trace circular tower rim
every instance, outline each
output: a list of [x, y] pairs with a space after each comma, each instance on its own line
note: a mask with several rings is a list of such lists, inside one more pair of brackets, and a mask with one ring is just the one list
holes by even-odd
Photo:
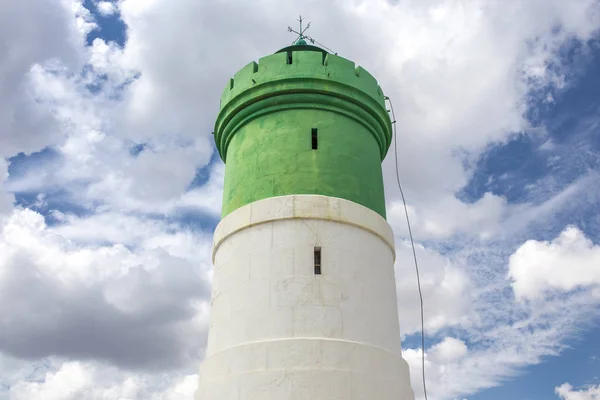
[[[216, 145], [222, 160], [226, 161], [228, 144], [241, 125], [230, 127], [229, 123], [240, 112], [258, 102], [278, 103], [282, 96], [312, 94], [323, 96], [316, 104], [332, 102], [325, 97], [332, 97], [346, 102], [337, 101], [337, 107], [351, 113], [355, 112], [357, 106], [363, 109], [368, 115], [377, 120], [377, 128], [369, 121], [363, 121], [363, 125], [371, 127], [370, 131], [374, 136], [380, 148], [382, 161], [391, 145], [392, 135], [391, 121], [385, 105], [383, 92], [374, 77], [361, 67], [356, 67], [352, 61], [329, 53], [315, 46], [305, 45], [294, 45], [282, 49], [272, 55], [260, 59], [259, 63], [251, 62], [235, 74], [225, 89], [221, 98], [220, 110], [216, 120], [214, 132]], [[314, 53], [308, 69], [306, 60], [300, 60], [298, 68], [294, 62], [294, 52]], [[302, 103], [300, 96], [297, 100]]]

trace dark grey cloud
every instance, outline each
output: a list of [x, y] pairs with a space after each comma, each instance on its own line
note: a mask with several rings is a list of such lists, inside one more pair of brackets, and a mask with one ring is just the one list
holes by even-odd
[[57, 125], [50, 110], [36, 102], [36, 95], [31, 84], [31, 68], [35, 65], [58, 60], [76, 70], [80, 61], [81, 53], [78, 49], [78, 36], [71, 12], [59, 1], [35, 0], [23, 0], [21, 1], [4, 1], [0, 3], [0, 85], [0, 156], [9, 157], [21, 152], [30, 153], [41, 149], [48, 145], [58, 143], [64, 135], [61, 127]]
[[[3, 253], [0, 272], [0, 351], [15, 357], [33, 360], [50, 356], [82, 360], [102, 360], [126, 368], [152, 370], [184, 367], [200, 359], [206, 336], [205, 325], [193, 321], [199, 312], [198, 305], [209, 300], [210, 290], [202, 269], [189, 260], [171, 255], [164, 250], [140, 251], [140, 258], [121, 246], [78, 248], [49, 232], [40, 232], [38, 237], [28, 236], [35, 232], [9, 225], [0, 238]], [[20, 236], [24, 241], [17, 244], [15, 236]], [[59, 247], [52, 250], [48, 247], [58, 243]], [[6, 251], [6, 242], [10, 243], [11, 249]], [[47, 259], [54, 252], [54, 259]]]

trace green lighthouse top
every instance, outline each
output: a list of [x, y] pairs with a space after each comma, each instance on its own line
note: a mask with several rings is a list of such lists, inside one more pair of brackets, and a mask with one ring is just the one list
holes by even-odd
[[347, 199], [363, 205], [385, 217], [385, 203], [381, 164], [392, 141], [392, 128], [383, 93], [375, 78], [362, 67], [356, 67], [353, 62], [311, 44], [314, 40], [304, 34], [307, 27], [297, 33], [298, 37], [293, 44], [244, 67], [230, 79], [222, 94], [214, 132], [217, 149], [226, 166], [223, 200], [223, 216], [246, 204], [269, 197], [296, 194], [317, 194]]
[[[345, 103], [349, 108], [359, 107], [359, 114], [365, 114], [362, 121], [373, 135], [380, 146], [380, 155], [382, 161], [391, 143], [392, 135], [391, 122], [385, 106], [384, 95], [377, 81], [368, 71], [349, 60], [330, 53], [316, 46], [295, 44], [280, 50], [274, 54], [261, 58], [258, 63], [251, 62], [238, 71], [225, 87], [221, 96], [220, 109], [214, 131], [216, 144], [222, 159], [226, 162], [228, 145], [238, 126], [231, 122], [244, 123], [251, 116], [245, 116], [246, 112], [257, 107], [257, 102], [280, 102], [285, 97], [291, 102], [289, 96], [304, 96], [310, 93], [322, 95], [318, 99], [329, 102]], [[359, 118], [354, 111], [346, 109], [346, 113], [355, 114], [352, 118]]]

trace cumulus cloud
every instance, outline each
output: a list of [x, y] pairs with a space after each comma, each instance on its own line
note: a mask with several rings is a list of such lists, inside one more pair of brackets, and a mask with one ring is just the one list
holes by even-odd
[[8, 178], [8, 164], [4, 158], [0, 158], [0, 218], [4, 215], [9, 213], [12, 209], [14, 201], [14, 196], [6, 192], [4, 188], [4, 183]]
[[77, 70], [83, 60], [83, 43], [73, 11], [66, 2], [50, 2], [43, 0], [4, 2], [0, 5], [0, 36], [6, 39], [0, 49], [0, 157], [10, 157], [21, 152], [30, 153], [42, 149], [46, 146], [60, 143], [64, 137], [64, 133], [53, 117], [52, 112], [38, 101], [35, 91], [35, 83], [31, 70], [38, 65], [51, 64], [59, 62]]
[[569, 383], [565, 383], [560, 386], [555, 388], [555, 392], [561, 399], [566, 400], [596, 400], [600, 399], [600, 386], [591, 386], [585, 389], [575, 390]]
[[596, 245], [589, 239], [576, 226], [569, 226], [556, 238], [550, 242], [541, 242], [533, 240], [527, 241], [510, 256], [508, 277], [513, 280], [512, 285], [516, 299], [534, 299], [539, 298], [547, 291], [553, 289], [563, 291], [569, 291], [580, 287], [597, 288], [600, 283], [600, 246]]
[[[469, 326], [476, 317], [474, 310], [471, 305], [470, 292], [472, 283], [469, 277], [459, 266], [453, 265], [452, 261], [432, 250], [428, 250], [418, 246], [417, 251], [419, 265], [422, 291], [424, 299], [425, 326], [426, 331], [433, 334], [441, 329], [451, 326]], [[407, 335], [420, 331], [420, 303], [412, 251], [409, 243], [399, 242], [396, 251], [396, 280], [399, 314], [402, 334]]]
[[[469, 175], [469, 169], [463, 170], [465, 159], [460, 156], [475, 153], [489, 142], [506, 140], [515, 132], [526, 131], [529, 127], [523, 114], [527, 107], [531, 90], [553, 86], [566, 71], [550, 66], [560, 64], [556, 51], [567, 41], [573, 39], [588, 40], [598, 28], [597, 4], [590, 1], [577, 2], [567, 9], [561, 1], [509, 2], [408, 2], [400, 2], [397, 8], [379, 1], [376, 6], [359, 8], [372, 27], [381, 24], [367, 35], [375, 41], [382, 37], [393, 37], [398, 39], [386, 42], [385, 55], [374, 56], [384, 73], [377, 75], [394, 103], [398, 125], [400, 166], [406, 186], [421, 198], [429, 198], [446, 190], [455, 191], [463, 185]], [[391, 173], [391, 157], [386, 166]], [[389, 173], [390, 185], [394, 176]]]
[[[456, 370], [460, 369], [459, 364], [464, 357], [468, 354], [468, 349], [464, 341], [451, 337], [446, 337], [440, 342], [429, 349], [425, 354], [425, 359], [426, 381], [428, 388], [428, 394], [434, 398], [451, 398], [459, 392], [458, 386], [462, 384], [456, 381]], [[424, 393], [422, 385], [422, 349], [407, 349], [402, 353], [410, 367], [411, 382], [417, 398], [422, 398]], [[465, 392], [469, 389], [464, 387]]]
[[[573, 331], [573, 324], [585, 317], [589, 317], [591, 309], [583, 303], [561, 306], [559, 302], [541, 306], [542, 310], [527, 310], [512, 308], [503, 311], [515, 316], [516, 321], [512, 323], [501, 320], [491, 325], [483, 324], [464, 332], [468, 335], [469, 345], [464, 341], [455, 337], [446, 337], [440, 342], [425, 350], [425, 364], [428, 395], [435, 399], [456, 399], [476, 393], [484, 389], [497, 386], [507, 379], [513, 377], [526, 366], [540, 363], [545, 356], [559, 354], [564, 348], [563, 342]], [[420, 348], [404, 348], [403, 355], [410, 367], [411, 381], [417, 399], [423, 399], [421, 368], [422, 352]], [[568, 313], [572, 305], [585, 308], [575, 315]], [[548, 319], [547, 313], [553, 314]], [[540, 324], [548, 325], [541, 328]]]
[[203, 185], [187, 192], [179, 199], [175, 203], [174, 207], [181, 209], [194, 209], [203, 211], [212, 216], [220, 216], [221, 210], [223, 188], [224, 176], [224, 163], [218, 162], [211, 169], [208, 181]]
[[[16, 357], [35, 359], [52, 355], [82, 359], [100, 359], [131, 368], [147, 368], [180, 367], [200, 358], [208, 310], [207, 264], [201, 269], [196, 268], [199, 260], [209, 261], [210, 238], [197, 237], [189, 232], [168, 233], [169, 229], [146, 223], [146, 233], [151, 234], [138, 243], [122, 236], [117, 239], [133, 244], [130, 249], [121, 244], [94, 245], [84, 246], [66, 238], [46, 225], [42, 216], [30, 210], [16, 209], [0, 230], [0, 350]], [[76, 226], [70, 230], [71, 237], [78, 238]], [[91, 228], [99, 216], [86, 226]]]
[[[211, 159], [214, 149], [210, 132], [199, 133], [199, 126], [180, 132], [167, 128], [158, 132], [143, 129], [132, 135], [127, 134], [128, 130], [118, 130], [111, 122], [122, 105], [114, 98], [114, 88], [94, 74], [82, 76], [75, 75], [65, 66], [60, 65], [54, 68], [35, 66], [32, 73], [38, 98], [51, 109], [54, 119], [64, 125], [66, 134], [61, 143], [55, 147], [58, 162], [50, 164], [32, 164], [24, 174], [8, 185], [15, 191], [45, 191], [58, 186], [69, 193], [72, 201], [89, 208], [100, 206], [110, 209], [151, 212], [167, 212], [177, 207], [177, 203], [186, 192], [198, 169], [206, 166]], [[114, 59], [121, 50], [96, 39], [92, 47], [90, 63], [98, 75], [106, 74], [107, 79], [118, 86], [129, 80], [134, 73], [126, 69], [113, 68], [109, 71], [108, 66], [118, 65]], [[104, 85], [108, 86], [104, 92], [91, 96], [89, 92], [89, 85]], [[139, 150], [131, 152], [137, 146]]]
[[[36, 88], [42, 97], [53, 105], [57, 119], [67, 126], [77, 126], [79, 131], [72, 131], [60, 146], [55, 147], [56, 159], [49, 163], [36, 163], [29, 166], [25, 172], [6, 186], [13, 191], [29, 192], [50, 191], [58, 186], [69, 194], [70, 200], [84, 207], [151, 212], [169, 212], [178, 207], [178, 202], [186, 203], [182, 198], [195, 176], [197, 169], [206, 166], [210, 160], [214, 148], [206, 135], [183, 141], [176, 135], [165, 134], [154, 138], [145, 137], [137, 152], [133, 153], [134, 143], [127, 139], [112, 135], [112, 131], [105, 121], [107, 100], [82, 96], [82, 90], [89, 82], [85, 80], [76, 80], [64, 69], [54, 71], [38, 68], [35, 72], [40, 83]], [[193, 208], [191, 204], [187, 204], [186, 208]]]
[[[441, 238], [464, 232], [487, 238], [498, 230], [497, 224], [505, 214], [506, 203], [502, 198], [489, 194], [473, 205], [465, 205], [453, 195], [471, 175], [464, 158], [475, 159], [490, 141], [505, 141], [513, 132], [529, 129], [525, 118], [530, 90], [556, 85], [565, 72], [557, 67], [557, 50], [570, 39], [587, 41], [597, 27], [593, 1], [576, 2], [563, 9], [562, 2], [512, 2], [510, 7], [484, 2], [391, 2], [352, 3], [338, 2], [318, 3], [307, 1], [305, 5], [319, 12], [312, 15], [314, 34], [328, 39], [328, 43], [343, 55], [367, 67], [381, 82], [387, 94], [395, 99], [398, 112], [401, 171], [419, 171], [403, 176], [412, 202], [421, 205], [415, 209], [416, 231], [426, 237]], [[78, 115], [61, 112], [61, 123], [81, 128], [62, 148], [68, 167], [56, 178], [63, 184], [72, 180], [93, 182], [86, 189], [88, 203], [109, 202], [113, 206], [133, 208], [144, 207], [181, 196], [196, 169], [206, 165], [212, 152], [210, 133], [223, 83], [241, 66], [282, 46], [286, 15], [292, 20], [303, 5], [279, 5], [276, 14], [268, 1], [253, 3], [252, 11], [261, 14], [260, 22], [243, 17], [245, 4], [211, 3], [125, 0], [119, 3], [120, 15], [129, 30], [124, 48], [97, 39], [91, 48], [89, 62], [96, 74], [103, 77], [98, 83], [102, 90], [91, 102], [84, 79], [78, 86], [69, 81], [71, 100], [55, 96], [44, 96], [46, 104], [67, 104], [63, 109], [80, 111]], [[126, 152], [127, 142], [150, 143], [152, 151], [132, 160]], [[224, 20], [244, 31], [256, 32], [252, 39], [238, 35], [235, 30], [221, 30], [218, 21]], [[357, 30], [351, 43], [339, 36], [349, 24]], [[384, 165], [386, 181], [392, 180], [390, 156]], [[168, 157], [170, 169], [161, 168], [157, 158]], [[57, 83], [56, 70], [40, 81]], [[390, 191], [392, 211], [397, 207], [395, 191]], [[325, 21], [322, 16], [338, 14], [337, 22]], [[176, 145], [164, 145], [165, 138], [175, 138]], [[204, 40], [219, 31], [218, 40]], [[183, 37], [199, 40], [177, 40]]]
[[[450, 399], [475, 393], [484, 388], [495, 386], [505, 379], [515, 376], [523, 367], [541, 362], [546, 355], [558, 355], [565, 348], [566, 342], [587, 321], [593, 320], [597, 315], [597, 301], [590, 297], [590, 291], [573, 292], [567, 296], [548, 297], [536, 302], [515, 302], [505, 272], [509, 254], [503, 255], [503, 249], [492, 250], [486, 242], [481, 249], [468, 242], [463, 242], [463, 249], [443, 256], [429, 249], [425, 251], [419, 244], [416, 251], [419, 258], [425, 308], [425, 328], [428, 335], [434, 332], [441, 336], [452, 332], [468, 339], [469, 347], [460, 339], [450, 336], [425, 351], [425, 359], [429, 393], [432, 398]], [[418, 333], [420, 327], [419, 304], [414, 267], [410, 252], [404, 255], [403, 244], [398, 243], [398, 263], [396, 269], [401, 327], [403, 333]], [[421, 350], [406, 346], [406, 342], [414, 346], [415, 335], [405, 342], [404, 354], [411, 367], [411, 377], [416, 396], [422, 399], [421, 376]]]
[[97, 8], [100, 14], [104, 16], [109, 16], [114, 14], [117, 12], [117, 8], [116, 4], [110, 1], [101, 1], [97, 3]]
[[450, 337], [446, 337], [443, 341], [437, 344], [430, 349], [430, 359], [435, 362], [445, 364], [457, 361], [467, 355], [468, 351], [467, 345], [462, 340]]
[[[406, 177], [406, 185], [422, 199], [449, 193], [461, 187], [470, 174], [456, 150], [467, 150], [473, 158], [491, 141], [504, 141], [515, 132], [529, 129], [525, 116], [530, 89], [554, 85], [556, 75], [563, 73], [548, 66], [555, 63], [558, 48], [571, 38], [588, 40], [597, 27], [592, 1], [577, 2], [565, 14], [560, 2], [514, 2], [509, 6], [480, 2], [422, 2], [412, 1], [393, 3], [385, 1], [348, 3], [342, 2], [315, 3], [308, 1], [305, 6], [318, 11], [312, 15], [314, 34], [322, 37], [341, 54], [365, 66], [379, 78], [384, 89], [395, 101], [399, 125], [401, 171], [419, 171]], [[129, 27], [128, 42], [118, 65], [140, 72], [140, 76], [128, 88], [119, 120], [129, 135], [149, 134], [165, 129], [188, 134], [203, 129], [208, 132], [217, 109], [217, 102], [224, 82], [241, 66], [281, 47], [287, 24], [283, 17], [293, 18], [304, 5], [280, 5], [276, 14], [268, 1], [253, 4], [253, 10], [262, 16], [258, 30], [257, 21], [240, 17], [245, 14], [244, 4], [237, 4], [235, 13], [224, 3], [201, 3], [183, 2], [164, 7], [160, 1], [150, 2], [128, 0], [121, 3], [122, 17]], [[222, 20], [256, 34], [250, 41], [233, 30], [220, 30], [213, 24]], [[173, 47], [171, 37], [207, 37], [219, 31], [219, 40], [179, 41]], [[351, 24], [356, 31], [351, 42], [340, 36]], [[339, 15], [335, 22], [325, 21], [324, 15]], [[202, 129], [190, 130], [193, 123]], [[558, 20], [562, 30], [554, 30]], [[385, 170], [392, 172], [389, 160]], [[218, 53], [218, 57], [201, 57]], [[386, 180], [394, 176], [386, 172]], [[198, 113], [199, 107], [207, 112]]]
[[10, 400], [25, 400], [36, 399], [59, 400], [91, 399], [102, 400], [127, 399], [170, 400], [188, 400], [192, 397], [197, 385], [197, 375], [191, 375], [174, 378], [169, 377], [161, 379], [155, 376], [136, 374], [124, 375], [123, 371], [95, 363], [88, 363], [71, 361], [63, 363], [57, 368], [52, 368], [43, 375], [40, 380], [33, 380], [23, 379], [16, 382], [9, 390]]
[[[472, 204], [465, 203], [457, 199], [453, 194], [425, 202], [420, 202], [418, 208], [414, 206], [409, 206], [409, 217], [414, 228], [414, 236], [421, 240], [432, 239], [445, 239], [458, 234], [466, 234], [486, 240], [499, 232], [501, 223], [509, 212], [505, 199], [487, 192], [482, 198]], [[398, 232], [407, 235], [405, 227], [405, 214], [402, 202], [392, 201], [388, 208], [388, 219], [393, 226], [398, 227]]]
[[[556, 354], [589, 308], [588, 297], [577, 294], [562, 303], [550, 300], [534, 309], [506, 295], [506, 247], [499, 239], [519, 240], [527, 223], [545, 218], [569, 201], [585, 183], [534, 204], [511, 205], [500, 195], [489, 193], [470, 205], [456, 196], [473, 172], [474, 162], [490, 143], [501, 143], [531, 128], [524, 115], [534, 95], [558, 92], [570, 84], [569, 71], [562, 66], [558, 50], [576, 40], [586, 44], [600, 25], [597, 1], [564, 2], [560, 0], [496, 2], [480, 1], [333, 1], [273, 2], [130, 0], [118, 1], [119, 16], [128, 27], [124, 47], [99, 39], [84, 48], [85, 35], [96, 25], [79, 0], [34, 1], [0, 4], [0, 34], [10, 39], [0, 52], [0, 158], [51, 147], [52, 158], [19, 160], [19, 173], [8, 177], [0, 194], [0, 212], [7, 216], [0, 226], [0, 352], [39, 363], [40, 357], [60, 357], [41, 373], [9, 379], [12, 398], [99, 398], [178, 399], [190, 395], [196, 376], [183, 377], [201, 360], [207, 317], [210, 233], [201, 231], [213, 223], [200, 218], [201, 229], [190, 230], [176, 219], [189, 210], [214, 219], [220, 212], [223, 163], [211, 162], [214, 151], [211, 132], [222, 87], [240, 67], [288, 44], [285, 28], [302, 12], [311, 9], [312, 35], [373, 73], [394, 102], [398, 124], [400, 168], [417, 237], [425, 302], [426, 332], [446, 338], [425, 352], [433, 394], [442, 400], [488, 388], [549, 354]], [[396, 273], [402, 333], [408, 335], [418, 332], [420, 322], [414, 268], [395, 187], [392, 157], [383, 162], [390, 221], [398, 237]], [[523, 298], [535, 297], [548, 288], [568, 290], [564, 285], [535, 274], [531, 258], [516, 258], [517, 270], [529, 271], [513, 280], [524, 282]], [[571, 246], [558, 241], [538, 243], [523, 250], [555, 254], [572, 259]], [[38, 199], [40, 213], [13, 206], [12, 192]], [[418, 395], [420, 352], [409, 348], [405, 352]], [[145, 371], [162, 368], [181, 375], [164, 386], [162, 374]], [[114, 2], [97, 2], [98, 11], [105, 16], [117, 12]], [[574, 240], [588, 255], [594, 255], [597, 246], [581, 238]], [[591, 287], [589, 274], [568, 285]], [[200, 172], [210, 177], [200, 185], [192, 185]], [[7, 176], [7, 164], [0, 162], [0, 182]], [[457, 235], [474, 239], [453, 241]]]

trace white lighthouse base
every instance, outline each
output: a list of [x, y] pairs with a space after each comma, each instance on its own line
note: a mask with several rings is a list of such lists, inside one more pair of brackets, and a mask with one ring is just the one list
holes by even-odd
[[[410, 384], [408, 366], [401, 354], [394, 272], [394, 244], [391, 228], [380, 215], [362, 206], [342, 199], [312, 195], [294, 195], [261, 200], [236, 210], [223, 219], [215, 231], [213, 258], [215, 268], [212, 301], [212, 311], [206, 358], [202, 364], [196, 400], [414, 400]], [[320, 260], [315, 258], [315, 251], [320, 252]]]

